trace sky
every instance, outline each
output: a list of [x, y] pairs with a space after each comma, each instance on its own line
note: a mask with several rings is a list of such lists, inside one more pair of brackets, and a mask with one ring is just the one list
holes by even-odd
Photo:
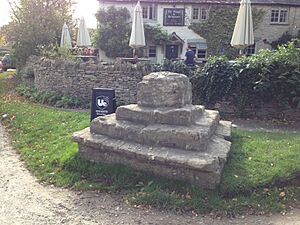
[[[73, 17], [74, 19], [84, 17], [85, 20], [88, 28], [96, 28], [97, 24], [96, 18], [95, 18], [94, 14], [98, 11], [99, 7], [99, 2], [96, 0], [75, 0], [78, 2], [77, 3], [74, 7], [74, 13]], [[8, 3], [8, 0], [0, 0], [0, 27], [6, 24], [10, 21], [10, 7]]]

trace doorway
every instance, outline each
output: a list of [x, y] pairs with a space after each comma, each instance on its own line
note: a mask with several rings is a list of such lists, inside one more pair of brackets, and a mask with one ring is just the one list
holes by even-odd
[[177, 59], [178, 57], [179, 50], [179, 46], [177, 45], [172, 44], [168, 44], [167, 46], [166, 44], [166, 58], [170, 60]]

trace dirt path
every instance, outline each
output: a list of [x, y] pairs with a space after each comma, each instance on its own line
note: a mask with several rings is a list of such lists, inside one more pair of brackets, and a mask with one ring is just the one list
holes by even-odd
[[78, 225], [81, 224], [129, 224], [133, 225], [137, 224], [178, 225], [193, 224], [218, 225], [233, 224], [294, 225], [300, 225], [300, 210], [295, 210], [289, 213], [285, 216], [278, 215], [274, 215], [270, 217], [262, 216], [249, 216], [232, 219], [214, 219], [207, 216], [177, 215], [171, 212], [164, 212], [152, 210], [137, 209], [123, 203], [121, 197], [102, 193], [86, 192], [81, 194], [68, 190], [41, 185], [36, 180], [27, 170], [19, 159], [19, 155], [11, 147], [6, 133], [0, 123], [0, 224], [6, 225], [15, 224], [25, 225], [62, 224]]

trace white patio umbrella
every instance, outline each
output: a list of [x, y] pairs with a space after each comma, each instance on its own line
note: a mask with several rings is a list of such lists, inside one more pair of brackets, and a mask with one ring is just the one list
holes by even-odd
[[133, 48], [134, 50], [133, 52], [135, 56], [135, 52], [136, 48], [144, 47], [146, 45], [145, 40], [144, 29], [142, 13], [142, 9], [140, 5], [140, 4], [139, 0], [138, 2], [134, 9], [132, 27], [131, 34], [129, 44], [129, 46]]
[[61, 38], [60, 47], [65, 46], [69, 49], [73, 48], [72, 47], [71, 38], [68, 28], [68, 27], [66, 23], [64, 23], [62, 30]]
[[77, 34], [77, 46], [80, 47], [86, 47], [91, 46], [91, 42], [89, 33], [87, 28], [86, 25], [85, 21], [83, 17], [81, 17], [79, 26]]
[[232, 46], [241, 50], [242, 50], [249, 46], [254, 44], [253, 23], [252, 19], [251, 2], [250, 0], [241, 0], [238, 14], [233, 34], [232, 38], [231, 43]]

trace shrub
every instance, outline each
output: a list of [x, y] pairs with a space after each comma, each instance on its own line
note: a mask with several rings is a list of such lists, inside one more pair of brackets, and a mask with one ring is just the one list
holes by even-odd
[[269, 102], [275, 102], [281, 106], [287, 106], [295, 108], [300, 108], [300, 58], [299, 39], [297, 39], [285, 46], [280, 46], [277, 51], [273, 52], [266, 50], [262, 50], [259, 54], [248, 57], [240, 57], [234, 63], [230, 63], [226, 57], [214, 57], [210, 58], [202, 70], [196, 71], [191, 79], [194, 89], [194, 94], [199, 98], [201, 103], [207, 106], [213, 106], [217, 102], [225, 98], [229, 99], [235, 106], [237, 111], [240, 115], [244, 114], [246, 109], [257, 107]]
[[285, 45], [292, 41], [292, 39], [296, 38], [300, 38], [300, 32], [299, 30], [297, 35], [294, 35], [289, 32], [287, 32], [283, 33], [281, 37], [271, 43], [271, 45], [273, 49], [277, 49], [280, 46]]
[[253, 107], [258, 104], [258, 103], [261, 98], [257, 98], [258, 93], [255, 88], [256, 83], [259, 79], [259, 75], [261, 71], [262, 67], [262, 62], [259, 57], [254, 56], [250, 57], [241, 57], [233, 64], [233, 68], [235, 72], [235, 75], [232, 80], [232, 84], [230, 92], [228, 93], [229, 97], [233, 104], [236, 108], [236, 112], [241, 116], [243, 116], [245, 112], [247, 107]]
[[279, 46], [277, 51], [273, 53], [266, 51], [262, 51], [259, 55], [259, 60], [264, 62], [263, 66], [261, 69], [260, 78], [257, 82], [255, 87], [257, 91], [261, 93], [265, 96], [265, 100], [274, 99], [283, 106], [290, 106], [296, 108], [300, 108], [300, 58], [299, 39], [290, 42], [287, 46]]
[[184, 62], [180, 61], [173, 61], [166, 59], [164, 59], [162, 63], [163, 64], [152, 64], [152, 71], [168, 71], [176, 73], [184, 74], [188, 76], [192, 76], [193, 74], [193, 69], [189, 68], [191, 67], [186, 66]]
[[68, 96], [61, 95], [56, 93], [44, 91], [38, 91], [37, 89], [30, 87], [27, 86], [23, 84], [19, 85], [16, 89], [19, 94], [27, 98], [31, 101], [43, 104], [45, 104], [57, 107], [64, 108], [77, 108], [81, 106], [85, 106], [79, 100]]
[[76, 58], [75, 59], [75, 55], [73, 55], [71, 51], [65, 46], [60, 47], [56, 45], [50, 45], [48, 46], [39, 46], [38, 50], [39, 48], [40, 55], [46, 58], [53, 59], [58, 59], [62, 58], [68, 60], [74, 61], [76, 62], [80, 60]]
[[227, 95], [231, 88], [234, 79], [236, 75], [236, 71], [234, 70], [233, 66], [226, 57], [211, 57], [205, 65], [203, 69], [196, 71], [193, 78], [191, 79], [193, 84], [194, 90], [194, 95], [200, 98], [201, 103], [208, 106], [213, 105]]

